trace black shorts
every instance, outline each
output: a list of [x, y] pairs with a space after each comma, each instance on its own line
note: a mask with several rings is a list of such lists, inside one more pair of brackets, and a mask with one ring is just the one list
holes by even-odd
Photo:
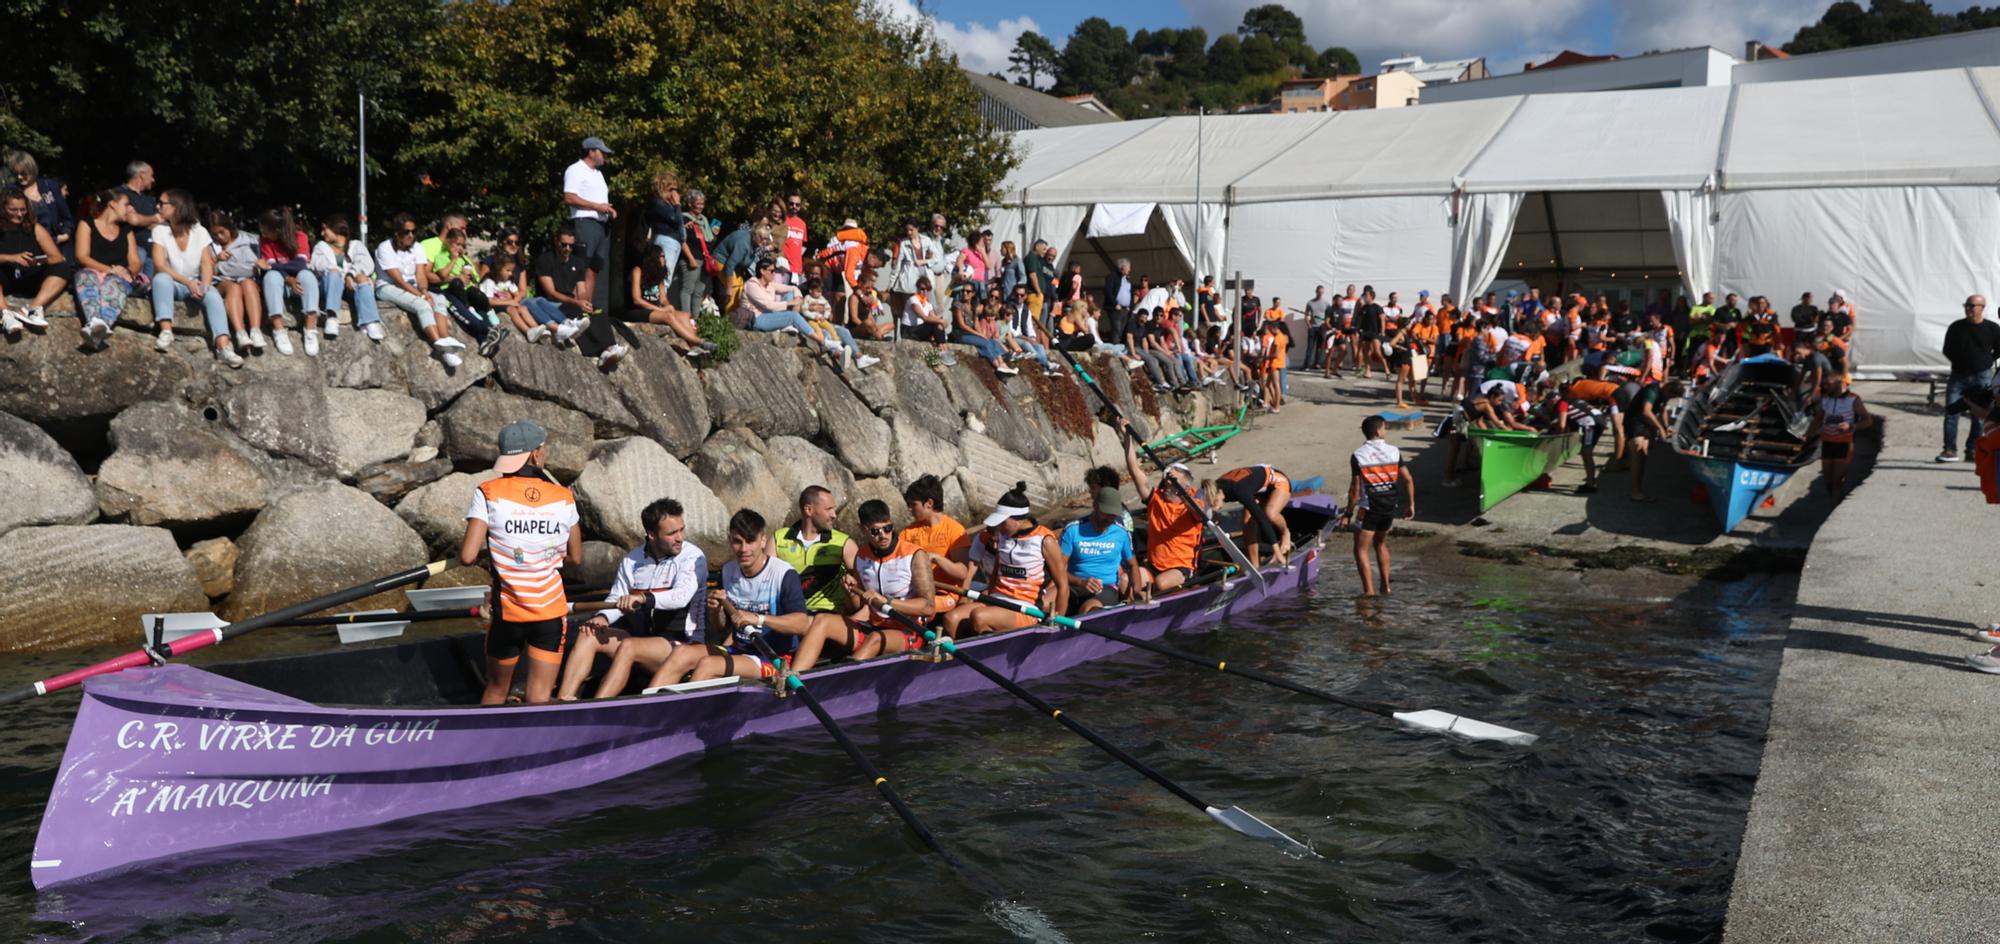
[[1846, 460], [1850, 458], [1852, 453], [1852, 442], [1828, 442], [1822, 441], [1822, 459], [1829, 460]]
[[1123, 601], [1117, 587], [1106, 585], [1095, 594], [1072, 594], [1069, 600], [1069, 616], [1078, 615], [1084, 603], [1092, 599], [1096, 599], [1105, 607], [1115, 606]]
[[1360, 331], [1359, 336], [1362, 341], [1369, 342], [1379, 341], [1381, 336], [1379, 332], [1371, 331]]
[[1363, 509], [1360, 521], [1360, 531], [1367, 532], [1386, 533], [1392, 528], [1396, 515], [1391, 512], [1383, 512], [1372, 509]]
[[1394, 348], [1387, 362], [1391, 368], [1396, 369], [1412, 366], [1411, 352], [1403, 348]]
[[496, 618], [487, 634], [485, 646], [487, 657], [505, 663], [514, 661], [522, 655], [525, 646], [559, 658], [563, 648], [566, 620], [556, 618], [529, 622], [512, 622]]
[[1593, 447], [1601, 440], [1605, 423], [1609, 421], [1608, 417], [1596, 417], [1589, 425], [1579, 425], [1578, 429], [1583, 447], [1588, 448]]
[[1184, 567], [1174, 567], [1156, 572], [1156, 578], [1172, 573], [1177, 573], [1181, 574], [1184, 581], [1192, 578], [1194, 572], [1192, 568]]

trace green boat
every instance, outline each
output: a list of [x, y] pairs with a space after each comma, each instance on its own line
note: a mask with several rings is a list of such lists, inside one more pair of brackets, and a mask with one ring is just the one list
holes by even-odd
[[1248, 410], [1246, 406], [1239, 409], [1234, 424], [1191, 428], [1146, 444], [1159, 457], [1160, 461], [1169, 463], [1189, 461], [1219, 447], [1242, 430], [1241, 423]]
[[1479, 457], [1481, 481], [1480, 512], [1485, 512], [1554, 470], [1581, 450], [1580, 433], [1544, 434], [1529, 430], [1489, 429], [1470, 429], [1468, 435]]

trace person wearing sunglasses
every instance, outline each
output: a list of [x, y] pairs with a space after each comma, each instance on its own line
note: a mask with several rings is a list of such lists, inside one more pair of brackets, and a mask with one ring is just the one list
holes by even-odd
[[417, 245], [417, 227], [413, 216], [403, 211], [390, 220], [390, 237], [378, 245], [375, 258], [377, 273], [375, 290], [378, 302], [399, 308], [417, 317], [422, 335], [430, 341], [434, 355], [450, 370], [461, 366], [463, 360], [457, 352], [465, 347], [464, 343], [449, 336], [448, 329], [437, 315], [446, 309], [445, 299], [428, 290], [429, 267]]
[[[1963, 304], [1964, 316], [1947, 327], [1941, 350], [1951, 366], [1944, 395], [1946, 404], [1954, 404], [1973, 391], [1984, 390], [1991, 386], [1994, 362], [2000, 355], [2000, 325], [1987, 319], [1986, 297], [1975, 294], [1967, 298]], [[1956, 436], [1959, 418], [1956, 412], [1947, 408], [1943, 420], [1943, 450], [1935, 460], [1940, 463], [1957, 462], [1960, 458]], [[1966, 451], [1969, 455], [1982, 432], [1981, 419], [1969, 416], [1970, 429], [1966, 439]]]
[[795, 652], [791, 669], [801, 673], [815, 666], [828, 646], [858, 661], [922, 648], [924, 641], [913, 627], [926, 624], [936, 611], [931, 554], [920, 544], [903, 535], [893, 523], [888, 504], [872, 498], [860, 505], [857, 514], [865, 540], [845, 544], [845, 572], [840, 578], [846, 594], [846, 606], [839, 611], [816, 614]]

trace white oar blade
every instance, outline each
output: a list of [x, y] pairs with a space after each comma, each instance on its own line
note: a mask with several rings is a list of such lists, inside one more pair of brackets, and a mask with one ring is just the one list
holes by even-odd
[[1473, 739], [1495, 741], [1523, 746], [1533, 744], [1538, 738], [1534, 735], [1439, 710], [1431, 710], [1392, 713], [1393, 718], [1411, 726], [1427, 730], [1458, 735]]
[[1233, 806], [1225, 809], [1207, 807], [1206, 812], [1215, 820], [1233, 830], [1244, 835], [1276, 844], [1289, 850], [1304, 854], [1318, 856], [1311, 848], [1287, 835], [1240, 808]]

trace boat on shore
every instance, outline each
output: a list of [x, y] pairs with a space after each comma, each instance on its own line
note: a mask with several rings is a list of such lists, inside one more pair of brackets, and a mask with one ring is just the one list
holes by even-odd
[[1581, 450], [1581, 436], [1578, 432], [1544, 433], [1538, 431], [1491, 428], [1471, 428], [1465, 431], [1478, 456], [1481, 482], [1480, 509], [1483, 513], [1549, 474]]
[[1687, 459], [1692, 474], [1703, 487], [1724, 533], [1730, 532], [1801, 469], [1817, 459], [1820, 447], [1817, 432], [1818, 393], [1790, 362], [1767, 353], [1735, 362], [1686, 397], [1674, 427], [1674, 448]]
[[[202, 667], [170, 663], [89, 678], [36, 840], [29, 872], [36, 888], [103, 878], [152, 862], [226, 856], [230, 847], [311, 840], [340, 843], [371, 827], [588, 786], [748, 737], [817, 726], [813, 713], [777, 685], [730, 678], [608, 699], [530, 706], [477, 707], [483, 672], [480, 636], [464, 635]], [[1338, 515], [1330, 496], [1302, 496], [1287, 508], [1288, 524], [1303, 538], [1283, 566], [1264, 569], [1265, 586], [1242, 573], [1148, 602], [1103, 609], [1084, 618], [1088, 625], [1151, 641], [1177, 629], [1198, 629], [1309, 585], [1318, 574], [1320, 550]], [[854, 717], [993, 687], [965, 664], [903, 655], [819, 667], [801, 677], [833, 717]], [[1047, 676], [1126, 650], [1126, 645], [1080, 630], [1040, 625], [963, 640], [959, 647], [1017, 681]]]

